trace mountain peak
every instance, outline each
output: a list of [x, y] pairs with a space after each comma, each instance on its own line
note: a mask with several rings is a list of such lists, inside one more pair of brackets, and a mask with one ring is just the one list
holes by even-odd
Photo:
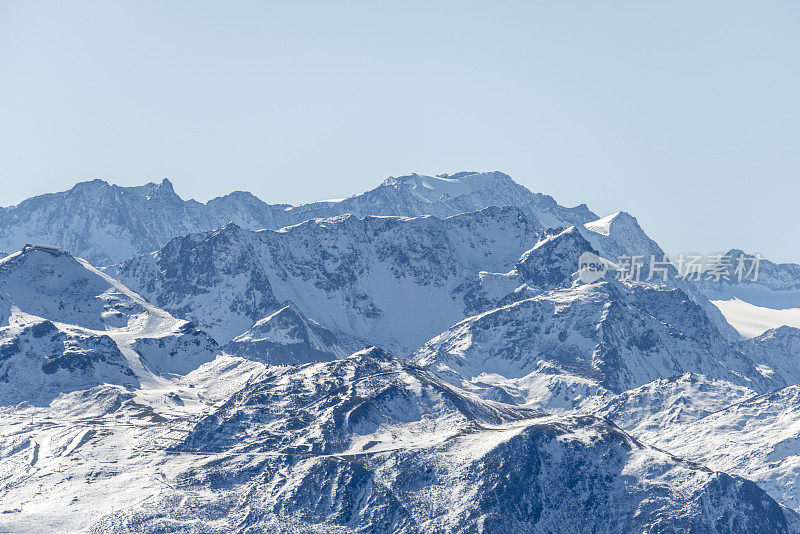
[[[116, 199], [117, 203], [121, 198], [140, 198], [150, 200], [154, 197], [175, 201], [182, 202], [182, 199], [175, 193], [173, 185], [169, 180], [165, 178], [159, 183], [149, 182], [143, 185], [133, 186], [122, 186], [111, 183], [103, 179], [97, 178], [90, 180], [82, 181], [75, 184], [68, 192], [74, 194], [91, 196], [100, 199]], [[42, 197], [34, 197], [25, 201], [26, 202], [37, 199]]]
[[576, 227], [572, 226], [566, 229], [560, 229], [545, 235], [534, 247], [523, 254], [516, 266], [516, 270], [526, 282], [537, 287], [549, 289], [570, 284], [572, 280], [572, 274], [578, 271], [580, 255], [586, 252], [598, 253], [580, 233]]
[[799, 328], [786, 325], [781, 325], [781, 326], [774, 328], [768, 330], [751, 340], [753, 342], [766, 342], [764, 341], [776, 342], [788, 340], [796, 340], [800, 343], [800, 330]]
[[375, 346], [372, 346], [357, 352], [348, 357], [349, 358], [358, 360], [366, 358], [378, 360], [383, 361], [391, 361], [396, 359], [385, 350]]
[[494, 185], [503, 183], [516, 185], [509, 175], [498, 171], [480, 173], [469, 171], [462, 171], [452, 175], [444, 174], [433, 176], [414, 173], [405, 176], [388, 178], [381, 183], [382, 187], [409, 188], [420, 196], [430, 201], [446, 200], [488, 188]]
[[595, 233], [608, 236], [622, 229], [634, 229], [641, 230], [636, 218], [627, 212], [620, 211], [588, 223], [584, 225], [587, 229]]
[[751, 254], [739, 249], [731, 249], [723, 255], [733, 259], [735, 259], [740, 257], [751, 258], [755, 257], [755, 254]]
[[335, 334], [304, 314], [293, 302], [289, 301], [277, 311], [255, 323], [250, 329], [235, 338], [225, 346], [228, 353], [271, 365], [299, 365], [312, 362], [329, 361], [347, 356], [364, 345], [356, 342], [345, 336]]
[[476, 171], [461, 171], [455, 173], [451, 175], [446, 173], [438, 175], [436, 176], [440, 178], [444, 178], [457, 179], [476, 174], [480, 173]]
[[501, 172], [469, 173], [464, 172], [449, 176], [445, 175], [437, 176], [414, 175], [398, 178], [394, 188], [406, 188], [418, 199], [432, 203], [448, 202], [460, 197], [473, 197], [477, 195], [484, 196], [488, 194], [521, 187], [517, 184], [507, 175]]
[[163, 178], [160, 184], [158, 184], [158, 189], [174, 193], [174, 187], [171, 181], [167, 178]]
[[104, 330], [108, 327], [118, 327], [126, 325], [130, 313], [134, 314], [143, 310], [143, 305], [138, 299], [121, 291], [105, 276], [89, 264], [66, 253], [56, 253], [35, 247], [0, 260], [0, 294], [4, 294], [22, 313], [97, 330]]
[[233, 236], [242, 234], [244, 231], [240, 226], [233, 221], [229, 221], [221, 226], [219, 229], [213, 232], [223, 235], [228, 235]]
[[104, 179], [96, 178], [95, 179], [80, 181], [75, 184], [69, 191], [76, 192], [80, 192], [99, 189], [104, 188], [109, 188], [113, 186]]
[[240, 340], [245, 336], [250, 335], [254, 332], [261, 334], [275, 329], [276, 325], [285, 327], [288, 324], [305, 327], [311, 322], [294, 303], [289, 301], [276, 311], [268, 316], [258, 320], [248, 332], [236, 338], [235, 340]]
[[[262, 201], [257, 197], [248, 191], [236, 190], [224, 195], [215, 197], [209, 201], [209, 204], [217, 203], [226, 200], [240, 202], [251, 202], [255, 201], [261, 203]], [[288, 204], [281, 204], [280, 207], [288, 207]]]

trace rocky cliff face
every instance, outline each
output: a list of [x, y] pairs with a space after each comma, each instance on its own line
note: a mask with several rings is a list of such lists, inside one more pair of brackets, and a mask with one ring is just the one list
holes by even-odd
[[332, 331], [407, 354], [443, 329], [464, 318], [473, 308], [490, 305], [480, 285], [479, 272], [510, 269], [525, 250], [538, 241], [540, 229], [515, 208], [489, 208], [440, 220], [433, 217], [412, 218], [372, 217], [361, 219], [351, 216], [311, 221], [278, 231], [249, 232], [232, 224], [213, 232], [176, 239], [155, 254], [132, 259], [109, 271], [158, 305], [179, 316], [190, 318], [224, 344], [291, 301], [307, 316]]

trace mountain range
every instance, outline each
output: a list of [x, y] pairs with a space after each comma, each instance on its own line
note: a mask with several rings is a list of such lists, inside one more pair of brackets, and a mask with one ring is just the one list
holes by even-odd
[[43, 195], [28, 199], [15, 206], [0, 208], [0, 250], [17, 251], [26, 243], [45, 243], [58, 246], [97, 265], [108, 265], [161, 248], [173, 238], [214, 229], [231, 222], [247, 230], [278, 229], [312, 219], [348, 214], [361, 218], [370, 215], [418, 216], [431, 215], [441, 218], [492, 206], [517, 206], [539, 228], [585, 223], [598, 218], [584, 205], [569, 209], [560, 206], [549, 196], [532, 193], [501, 172], [481, 173], [462, 172], [454, 175], [426, 176], [415, 174], [398, 178], [389, 178], [373, 190], [341, 200], [318, 202], [297, 206], [265, 203], [247, 192], [235, 192], [203, 203], [178, 197], [170, 180], [133, 187], [122, 187], [99, 180], [79, 183], [68, 191]]
[[[296, 206], [266, 203], [241, 191], [203, 203], [181, 200], [168, 181], [128, 189], [97, 180], [0, 210], [0, 249], [15, 251], [0, 262], [0, 531], [186, 532], [800, 532], [798, 406], [800, 330], [785, 325], [745, 338], [726, 321], [723, 295], [746, 295], [753, 285], [691, 283], [670, 264], [663, 279], [645, 265], [640, 279], [625, 278], [613, 269], [589, 280], [580, 269], [585, 253], [613, 264], [622, 256], [666, 257], [633, 216], [623, 211], [601, 218], [584, 206], [564, 208], [548, 196], [528, 191], [501, 172], [390, 178], [363, 195]], [[794, 267], [766, 262], [758, 291], [772, 295], [800, 288]]]

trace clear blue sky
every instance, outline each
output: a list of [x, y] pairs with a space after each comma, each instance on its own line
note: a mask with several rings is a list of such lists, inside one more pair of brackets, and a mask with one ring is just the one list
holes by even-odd
[[32, 195], [69, 188], [76, 181], [99, 177], [125, 186], [170, 177], [180, 195], [203, 200], [237, 189], [249, 190], [266, 201], [296, 203], [362, 192], [390, 175], [501, 169], [534, 191], [550, 193], [563, 205], [586, 203], [601, 216], [622, 209], [635, 214], [647, 231], [671, 253], [741, 248], [786, 261], [800, 261], [800, 1], [635, 2], [168, 2], [0, 1], [0, 205], [10, 205]]

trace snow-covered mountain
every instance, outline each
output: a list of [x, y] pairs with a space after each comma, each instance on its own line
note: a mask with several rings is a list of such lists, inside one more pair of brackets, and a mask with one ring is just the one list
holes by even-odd
[[231, 221], [246, 230], [277, 229], [313, 218], [325, 218], [349, 213], [361, 218], [371, 215], [404, 216], [436, 215], [441, 218], [491, 206], [516, 206], [523, 211], [531, 222], [542, 227], [566, 226], [588, 222], [597, 218], [585, 205], [570, 209], [560, 206], [549, 196], [531, 192], [501, 172], [479, 173], [462, 172], [454, 175], [432, 176], [413, 175], [388, 179], [375, 189], [346, 199], [295, 206], [265, 203], [248, 192], [235, 192], [212, 200], [205, 204], [179, 197], [168, 180], [135, 187], [122, 187], [99, 180], [79, 183], [68, 191], [37, 196], [10, 207], [0, 208], [0, 250], [19, 250], [26, 243], [45, 243], [59, 246], [98, 265], [107, 265], [162, 248], [171, 238], [216, 229]]
[[[31, 522], [62, 530], [79, 524], [91, 532], [177, 532], [201, 528], [206, 532], [255, 531], [291, 532], [463, 532], [563, 532], [567, 521], [572, 532], [716, 532], [798, 532], [798, 517], [779, 505], [752, 482], [709, 470], [638, 442], [609, 422], [587, 416], [550, 416], [481, 399], [374, 348], [341, 360], [290, 368], [272, 368], [253, 375], [186, 433], [179, 424], [151, 423], [128, 427], [112, 426], [110, 416], [131, 411], [123, 399], [105, 403], [106, 413], [97, 415], [94, 430], [105, 433], [102, 439], [85, 431], [64, 435], [51, 428], [44, 446], [41, 429], [22, 419], [14, 436], [0, 437], [5, 454], [17, 462], [16, 488], [4, 505], [18, 511], [4, 516], [13, 531]], [[110, 465], [94, 477], [81, 458], [102, 458]], [[170, 445], [152, 446], [167, 436], [158, 427], [170, 426], [177, 439]], [[69, 466], [70, 485], [63, 482], [67, 476], [55, 466]], [[86, 400], [69, 398], [71, 409]], [[38, 483], [29, 475], [47, 473]], [[129, 446], [114, 447], [123, 438]]]
[[[225, 493], [250, 496], [253, 509], [235, 520], [240, 527], [303, 530], [341, 527], [358, 531], [393, 532], [460, 531], [479, 524], [487, 532], [534, 532], [563, 531], [563, 518], [581, 516], [577, 531], [699, 530], [720, 528], [723, 523], [732, 529], [791, 530], [797, 519], [771, 502], [755, 485], [685, 463], [639, 443], [614, 427], [595, 418], [544, 416], [476, 398], [374, 348], [339, 361], [301, 367], [289, 373], [274, 371], [251, 383], [198, 425], [175, 449], [182, 453], [215, 453], [221, 470], [214, 478], [192, 469], [177, 479], [187, 494], [210, 489], [223, 490], [217, 503], [236, 502]], [[174, 521], [186, 521], [160, 506], [148, 513], [154, 519], [166, 513]], [[231, 524], [230, 515], [213, 526], [222, 529]], [[129, 526], [142, 524], [146, 518], [139, 517]]]
[[800, 329], [786, 326], [769, 330], [757, 337], [743, 341], [737, 344], [737, 348], [749, 356], [751, 360], [755, 363], [763, 374], [776, 378], [786, 384], [800, 384], [800, 345]]
[[572, 208], [566, 208], [557, 204], [552, 197], [538, 193], [532, 193], [502, 172], [461, 172], [451, 175], [430, 176], [415, 174], [387, 179], [378, 187], [368, 192], [341, 200], [320, 202], [294, 207], [287, 212], [291, 224], [313, 218], [323, 218], [349, 213], [361, 218], [371, 215], [389, 215], [409, 217], [431, 215], [441, 218], [482, 209], [489, 206], [515, 206], [521, 209], [529, 219], [549, 228], [577, 225], [598, 219], [585, 204]]
[[331, 360], [345, 357], [363, 348], [363, 344], [342, 334], [337, 334], [323, 327], [313, 320], [308, 318], [292, 303], [288, 303], [276, 312], [258, 321], [248, 330], [225, 345], [226, 352], [271, 365], [294, 365]]
[[[645, 233], [635, 217], [626, 212], [618, 212], [606, 217], [587, 223], [579, 228], [582, 234], [601, 256], [624, 267], [625, 261], [639, 266], [634, 269], [630, 268], [624, 274], [633, 279], [663, 286], [678, 288], [690, 298], [692, 302], [700, 306], [708, 317], [725, 337], [731, 340], [739, 339], [739, 334], [725, 319], [718, 308], [711, 304], [694, 283], [683, 279], [677, 269], [669, 260], [660, 246]], [[632, 270], [639, 273], [630, 276]]]
[[563, 230], [559, 229], [552, 232], [546, 232], [535, 245], [521, 256], [511, 274], [523, 282], [537, 288], [548, 289], [571, 286], [575, 279], [575, 274], [578, 269], [577, 259], [584, 253], [589, 252], [595, 254], [599, 254], [581, 234], [576, 226], [572, 226]]
[[[51, 247], [32, 247], [0, 260], [0, 530], [15, 532], [68, 531], [111, 532], [245, 531], [310, 532], [558, 532], [566, 530], [592, 532], [800, 532], [799, 510], [800, 494], [795, 490], [800, 454], [797, 435], [800, 329], [783, 327], [743, 341], [704, 294], [717, 295], [729, 289], [681, 281], [674, 266], [647, 263], [664, 259], [663, 251], [625, 211], [599, 219], [584, 206], [565, 208], [518, 185], [503, 173], [459, 173], [455, 175], [394, 177], [362, 195], [300, 206], [270, 205], [240, 191], [203, 203], [181, 200], [168, 182], [124, 189], [97, 180], [0, 210], [0, 248], [13, 250], [28, 241], [60, 244], [103, 263], [136, 256], [103, 269]], [[762, 263], [763, 285], [746, 287], [773, 295], [794, 292], [792, 266]], [[578, 259], [587, 252], [604, 259], [611, 270], [596, 281], [581, 279]], [[615, 262], [631, 255], [644, 259], [640, 280], [616, 280]]]
[[612, 398], [593, 413], [610, 419], [640, 440], [688, 459], [701, 462], [711, 468], [745, 476], [757, 482], [774, 498], [795, 510], [800, 510], [800, 493], [796, 484], [800, 471], [800, 418], [797, 414], [800, 407], [800, 390], [798, 384], [797, 363], [800, 356], [800, 337], [796, 328], [783, 327], [737, 344], [763, 374], [792, 385], [759, 395], [754, 390], [723, 379], [713, 379], [693, 373], [655, 381], [624, 392]]
[[99, 180], [78, 183], [68, 191], [43, 195], [28, 199], [17, 205], [0, 209], [0, 248], [7, 250], [20, 250], [25, 243], [41, 243], [57, 245], [98, 265], [104, 265], [158, 248], [172, 238], [215, 226], [204, 213], [203, 205], [193, 201], [183, 201], [174, 191], [168, 179], [159, 184], [150, 183], [140, 187], [121, 187]]
[[[522, 253], [538, 240], [540, 228], [515, 207], [491, 208], [442, 219], [430, 216], [415, 218], [342, 216], [329, 219], [318, 219], [282, 229], [251, 232], [230, 224], [217, 231], [178, 238], [154, 254], [134, 258], [110, 270], [112, 274], [169, 312], [191, 319], [223, 344], [251, 328], [254, 323], [281, 308], [289, 300], [305, 315], [331, 331], [406, 354], [457, 321], [492, 304], [495, 283], [484, 288], [478, 273], [506, 271], [514, 265]], [[502, 298], [520, 284], [513, 280], [498, 290]]]
[[[331, 331], [407, 354], [435, 335], [468, 316], [524, 297], [524, 293], [572, 283], [581, 252], [594, 251], [606, 256], [622, 250], [626, 239], [634, 234], [652, 250], [658, 250], [631, 217], [619, 215], [592, 229], [543, 230], [516, 207], [491, 207], [442, 219], [430, 216], [410, 218], [345, 216], [313, 220], [276, 231], [249, 231], [232, 224], [215, 231], [175, 239], [159, 251], [130, 260], [108, 271], [161, 307], [181, 317], [190, 318], [224, 344], [247, 330], [257, 321], [277, 311], [285, 301], [292, 301], [301, 312]], [[666, 288], [679, 288], [691, 301], [699, 305], [714, 325], [727, 337], [735, 335], [720, 313], [695, 287], [673, 277], [659, 283]]]
[[641, 256], [640, 260], [642, 263], [641, 272], [643, 279], [646, 279], [650, 271], [650, 257], [655, 256], [656, 261], [664, 259], [665, 255], [658, 245], [643, 230], [635, 217], [626, 212], [617, 212], [608, 216], [587, 222], [583, 225], [584, 235], [596, 250], [601, 251], [610, 260], [616, 263], [621, 256]]
[[662, 425], [648, 425], [627, 416], [628, 425], [636, 436], [643, 441], [688, 459], [702, 462], [710, 468], [732, 473], [744, 474], [762, 487], [774, 498], [795, 510], [800, 509], [800, 493], [796, 483], [800, 475], [800, 415], [800, 386], [792, 386], [759, 396], [746, 396], [740, 401], [698, 417]]
[[0, 404], [13, 405], [22, 402], [28, 402], [39, 405], [46, 405], [61, 393], [85, 389], [104, 383], [139, 385], [139, 381], [124, 354], [109, 335], [57, 327], [52, 321], [37, 318], [14, 315], [10, 326], [0, 328]]
[[525, 400], [535, 396], [537, 391], [527, 391], [525, 384], [533, 376], [550, 375], [588, 380], [611, 392], [620, 393], [658, 379], [693, 371], [764, 392], [781, 384], [761, 374], [751, 360], [720, 335], [701, 310], [677, 289], [664, 289], [611, 282], [601, 282], [549, 291], [466, 319], [425, 344], [414, 356], [416, 362], [441, 375], [503, 386], [509, 378], [521, 389]]
[[192, 325], [150, 305], [139, 296], [85, 262], [65, 254], [34, 250], [19, 252], [0, 260], [0, 404], [11, 405], [24, 401], [44, 406], [60, 394], [104, 384], [114, 384], [138, 387], [145, 381], [158, 381], [163, 374], [183, 374], [214, 358], [219, 351], [216, 343]]
[[[731, 249], [721, 257], [714, 268], [720, 272], [718, 280], [705, 277], [698, 282], [699, 286], [709, 292], [725, 293], [730, 290], [736, 290], [740, 285], [752, 289], [760, 288], [776, 291], [800, 290], [800, 265], [791, 263], [775, 263], [759, 255], [749, 254], [737, 249]], [[758, 257], [757, 266], [753, 263]]]

